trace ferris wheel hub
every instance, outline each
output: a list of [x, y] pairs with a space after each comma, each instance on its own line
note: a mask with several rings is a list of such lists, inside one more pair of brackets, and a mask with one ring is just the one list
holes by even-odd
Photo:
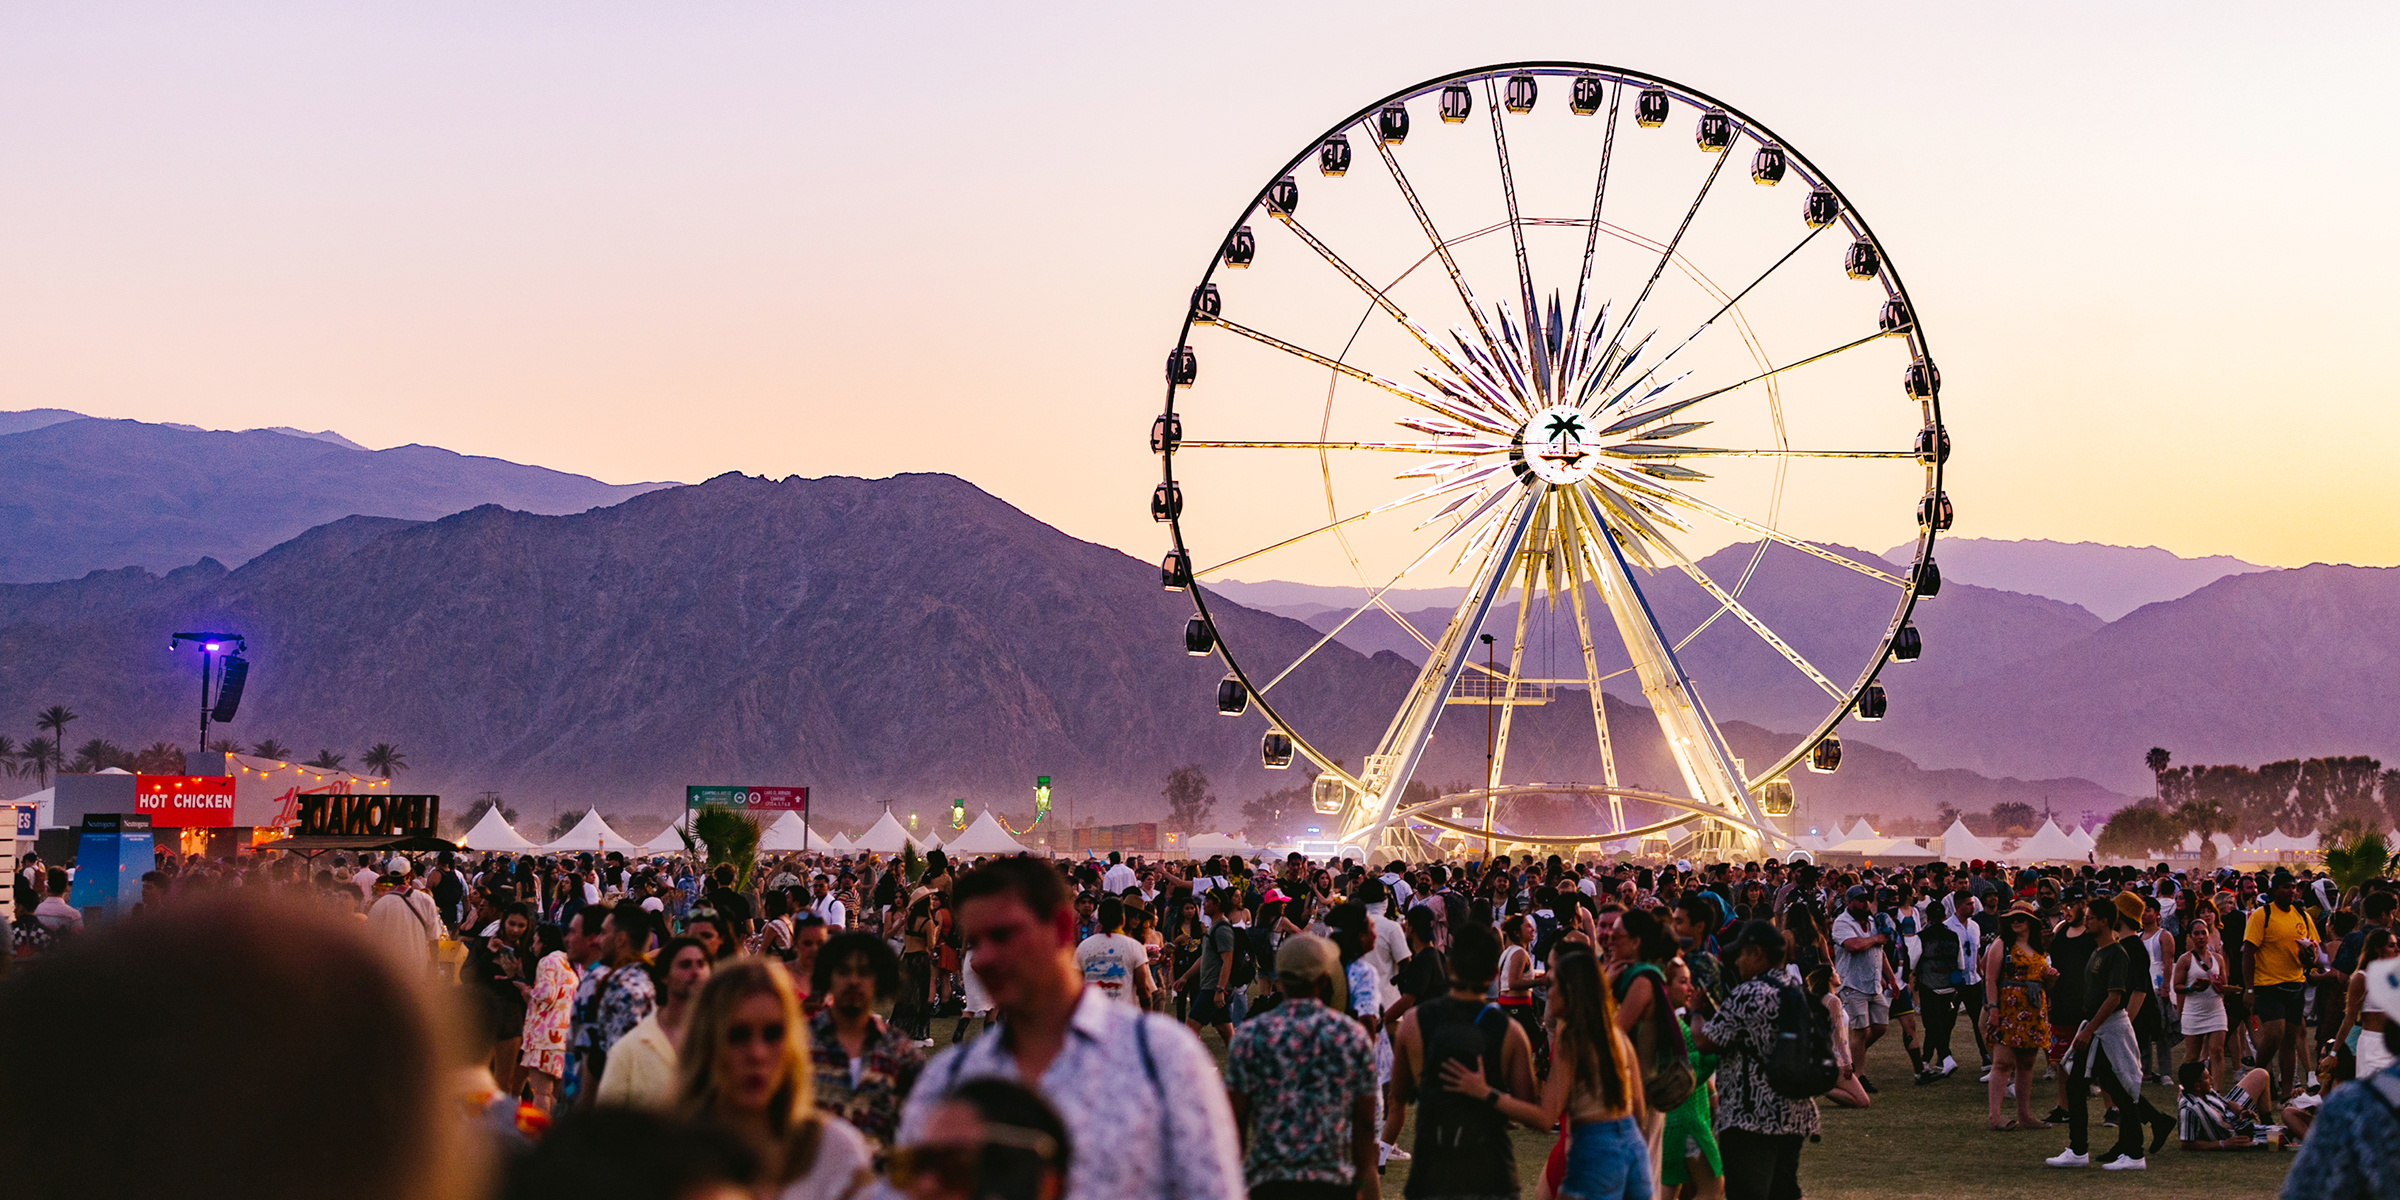
[[1573, 406], [1554, 406], [1535, 413], [1518, 434], [1517, 440], [1525, 464], [1537, 479], [1555, 486], [1583, 482], [1598, 471], [1603, 461], [1590, 417]]

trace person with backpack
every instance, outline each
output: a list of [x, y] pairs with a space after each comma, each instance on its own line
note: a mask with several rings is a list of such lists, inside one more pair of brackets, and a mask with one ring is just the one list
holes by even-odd
[[[1520, 1193], [1515, 1151], [1508, 1133], [1509, 1120], [1496, 1105], [1503, 1096], [1531, 1104], [1540, 1094], [1533, 1074], [1531, 1047], [1523, 1029], [1484, 996], [1498, 970], [1501, 944], [1488, 924], [1455, 927], [1448, 957], [1451, 984], [1447, 993], [1415, 1004], [1402, 1018], [1395, 1035], [1389, 1130], [1401, 1124], [1408, 1104], [1418, 1103], [1412, 1168], [1403, 1194], [1411, 1200], [1433, 1200], [1438, 1197], [1514, 1197]], [[1486, 1087], [1470, 1097], [1446, 1082], [1442, 1069], [1449, 1063], [1466, 1063]]]
[[1178, 990], [1190, 987], [1187, 1023], [1195, 1033], [1204, 1028], [1214, 1028], [1224, 1042], [1230, 1046], [1233, 1025], [1241, 1018], [1234, 1001], [1255, 974], [1255, 964], [1248, 951], [1247, 931], [1237, 927], [1227, 915], [1230, 894], [1222, 889], [1205, 893], [1202, 909], [1210, 924], [1197, 958], [1177, 981]]
[[1798, 1161], [1804, 1140], [1821, 1132], [1820, 1116], [1812, 1097], [1828, 1092], [1839, 1080], [1830, 1015], [1784, 978], [1785, 937], [1770, 921], [1752, 920], [1733, 938], [1733, 967], [1740, 981], [1715, 1016], [1694, 1032], [1693, 1048], [1719, 1054], [1717, 1136], [1725, 1168], [1726, 1200], [1799, 1200]]

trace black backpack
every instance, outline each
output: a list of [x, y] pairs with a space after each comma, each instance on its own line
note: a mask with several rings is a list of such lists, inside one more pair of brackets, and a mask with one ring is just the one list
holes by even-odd
[[1231, 977], [1224, 981], [1224, 986], [1235, 988], [1245, 987], [1256, 979], [1256, 961], [1251, 950], [1249, 930], [1236, 926], [1233, 930], [1232, 960], [1230, 965]]
[[1764, 1074], [1774, 1092], [1791, 1099], [1809, 1099], [1829, 1093], [1841, 1080], [1832, 1042], [1833, 1032], [1829, 1012], [1802, 989], [1786, 983], [1778, 986], [1774, 1045], [1767, 1057]]

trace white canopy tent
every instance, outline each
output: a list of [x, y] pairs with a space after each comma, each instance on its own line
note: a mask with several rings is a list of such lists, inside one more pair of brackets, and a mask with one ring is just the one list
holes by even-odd
[[2096, 851], [2096, 838], [2092, 832], [2083, 828], [2078, 828], [2068, 834], [2069, 838], [2087, 855], [2091, 854]]
[[1862, 815], [1850, 829], [1841, 833], [1841, 840], [1851, 840], [1872, 839], [1880, 836], [1870, 825], [1866, 817]]
[[855, 851], [855, 846], [846, 833], [837, 833], [825, 843], [828, 852], [839, 854], [847, 854]]
[[1941, 839], [1941, 856], [1947, 860], [1967, 860], [1995, 858], [2000, 855], [1999, 842], [1987, 841], [1971, 833], [1960, 819], [1954, 818], [1952, 825], [1946, 829]]
[[882, 854], [898, 854], [911, 845], [923, 846], [906, 831], [890, 812], [886, 811], [876, 823], [854, 841], [854, 849]]
[[686, 853], [688, 849], [683, 842], [680, 832], [683, 824], [680, 820], [669, 824], [661, 833], [642, 845], [641, 849], [644, 853], [653, 855]]
[[608, 825], [594, 807], [563, 837], [540, 848], [546, 851], [634, 851], [640, 848]]
[[1026, 848], [1005, 831], [987, 808], [963, 830], [959, 831], [944, 848], [951, 856], [972, 855], [1013, 855], [1026, 852]]
[[480, 851], [531, 851], [539, 848], [537, 844], [524, 837], [503, 818], [498, 806], [486, 809], [481, 819], [459, 839], [459, 845], [464, 848]]
[[760, 850], [781, 853], [824, 849], [824, 841], [815, 835], [797, 811], [785, 811], [762, 830]]
[[2033, 836], [2021, 843], [2015, 857], [2018, 861], [2028, 863], [2065, 862], [2082, 862], [2085, 855], [2084, 849], [2052, 820], [2046, 819]]

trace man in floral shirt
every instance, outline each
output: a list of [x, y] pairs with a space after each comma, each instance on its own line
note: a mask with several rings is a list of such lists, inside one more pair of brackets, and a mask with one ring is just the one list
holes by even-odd
[[831, 938], [815, 956], [810, 992], [825, 1005], [808, 1020], [816, 1107], [851, 1123], [878, 1153], [888, 1148], [897, 1128], [901, 1106], [923, 1068], [923, 1053], [911, 1037], [875, 1014], [874, 1006], [899, 991], [899, 963], [888, 943], [871, 933], [851, 932]]
[[1377, 1080], [1371, 1043], [1362, 1025], [1333, 1008], [1344, 972], [1333, 942], [1302, 933], [1285, 939], [1276, 956], [1278, 985], [1286, 998], [1282, 1004], [1240, 1025], [1229, 1048], [1224, 1078], [1246, 1146], [1244, 1173], [1253, 1200], [1335, 1200], [1354, 1196], [1379, 1197], [1375, 1120]]
[[1715, 1015], [1693, 1033], [1696, 1049], [1719, 1053], [1717, 1131], [1725, 1166], [1726, 1200], [1787, 1200], [1801, 1195], [1797, 1179], [1798, 1158], [1805, 1138], [1820, 1133], [1820, 1119], [1814, 1100], [1789, 1098], [1773, 1090], [1765, 1069], [1775, 1047], [1781, 990], [1776, 985], [1786, 953], [1782, 933], [1768, 922], [1754, 920], [1743, 926], [1732, 946], [1734, 966], [1742, 980]]

